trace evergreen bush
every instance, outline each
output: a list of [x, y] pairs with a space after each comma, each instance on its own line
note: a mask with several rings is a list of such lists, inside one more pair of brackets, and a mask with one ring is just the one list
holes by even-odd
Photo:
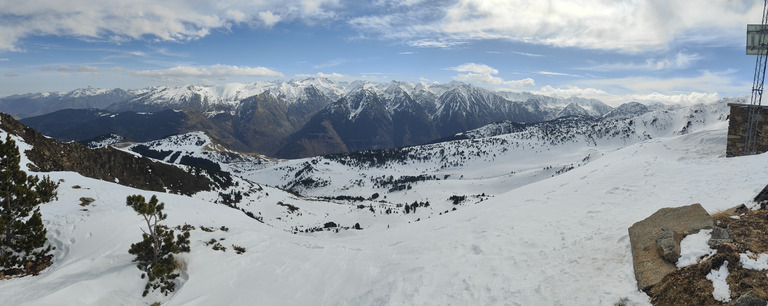
[[31, 274], [35, 275], [48, 266], [52, 257], [49, 253], [52, 249], [51, 245], [46, 246], [46, 230], [42, 220], [38, 205], [56, 199], [58, 184], [52, 181], [46, 176], [42, 180], [35, 176], [28, 175], [20, 167], [20, 152], [14, 140], [8, 135], [5, 142], [0, 141], [0, 274], [6, 276]]
[[146, 296], [150, 290], [160, 289], [162, 293], [167, 294], [175, 290], [175, 279], [179, 276], [177, 272], [179, 265], [173, 255], [182, 252], [190, 252], [189, 240], [190, 234], [188, 230], [174, 237], [174, 231], [166, 226], [159, 223], [167, 218], [167, 214], [163, 214], [164, 203], [158, 203], [157, 197], [153, 195], [149, 202], [146, 202], [144, 197], [140, 195], [127, 196], [126, 203], [145, 219], [148, 230], [142, 234], [143, 240], [131, 245], [129, 253], [136, 256], [133, 261], [137, 262], [137, 267], [149, 277], [142, 296]]

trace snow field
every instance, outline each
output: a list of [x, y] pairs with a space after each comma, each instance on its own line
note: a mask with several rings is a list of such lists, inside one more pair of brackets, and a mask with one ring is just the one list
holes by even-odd
[[[137, 190], [68, 173], [50, 173], [53, 180], [63, 179], [58, 201], [41, 206], [51, 242], [56, 246], [54, 265], [37, 276], [0, 281], [0, 300], [11, 305], [106, 304], [139, 305], [161, 300], [170, 305], [489, 305], [613, 305], [624, 298], [629, 304], [648, 305], [648, 297], [636, 289], [627, 228], [661, 208], [699, 203], [711, 213], [747, 202], [768, 183], [768, 154], [725, 159], [725, 125], [716, 122], [688, 135], [660, 137], [619, 148], [601, 149], [599, 157], [560, 175], [519, 185], [506, 172], [512, 162], [529, 161], [532, 169], [550, 163], [522, 154], [499, 160], [484, 169], [502, 169], [492, 173], [473, 169], [477, 164], [451, 169], [451, 179], [414, 184], [413, 189], [387, 198], [391, 202], [428, 198], [434, 203], [444, 200], [447, 193], [476, 194], [493, 190], [493, 196], [477, 204], [465, 205], [452, 213], [407, 216], [422, 220], [371, 218], [371, 230], [303, 235], [288, 233], [283, 226], [261, 224], [234, 209], [209, 203], [212, 194], [200, 194], [192, 198]], [[124, 204], [130, 194], [156, 195], [167, 206], [168, 225], [227, 226], [229, 231], [204, 232], [199, 228], [191, 233], [192, 252], [181, 256], [187, 267], [179, 290], [171, 296], [140, 298], [144, 283], [127, 250], [131, 243], [139, 241], [143, 220]], [[267, 188], [251, 197], [251, 207], [274, 220], [285, 210], [276, 201], [294, 204], [316, 221], [329, 216], [350, 221], [363, 219], [361, 211], [348, 212], [350, 206], [296, 198], [287, 193]], [[564, 162], [583, 157], [586, 149], [564, 146], [545, 157], [561, 156]], [[338, 164], [321, 164], [323, 175], [349, 179], [349, 173]], [[215, 251], [203, 243], [213, 238], [219, 240], [228, 251]], [[97, 201], [84, 208], [77, 205], [81, 196], [93, 197]], [[231, 248], [232, 244], [245, 247], [247, 252], [238, 256]], [[369, 188], [349, 189], [369, 197], [374, 191]], [[263, 170], [257, 178], [272, 178], [275, 170]], [[414, 175], [434, 165], [414, 165]], [[454, 177], [467, 170], [464, 180]]]

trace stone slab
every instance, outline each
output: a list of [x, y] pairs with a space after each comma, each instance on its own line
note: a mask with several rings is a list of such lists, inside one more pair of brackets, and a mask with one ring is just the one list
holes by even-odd
[[676, 266], [661, 257], [657, 249], [656, 239], [663, 226], [683, 235], [693, 234], [703, 229], [713, 229], [713, 219], [699, 203], [686, 206], [674, 208], [662, 208], [647, 218], [634, 224], [628, 229], [630, 239], [635, 275], [639, 289], [645, 291], [660, 282], [664, 276], [677, 270]]

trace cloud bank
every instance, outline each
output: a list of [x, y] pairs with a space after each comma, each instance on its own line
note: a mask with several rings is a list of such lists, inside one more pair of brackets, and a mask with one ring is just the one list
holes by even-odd
[[331, 18], [336, 14], [332, 9], [338, 7], [338, 0], [263, 0], [259, 1], [239, 0], [216, 1], [154, 0], [79, 0], [74, 3], [70, 1], [46, 0], [27, 0], [23, 1], [0, 1], [0, 51], [21, 51], [20, 40], [31, 35], [42, 36], [48, 35], [76, 37], [121, 42], [133, 40], [188, 41], [206, 36], [214, 29], [227, 30], [236, 25], [246, 25], [254, 27], [271, 27], [280, 22], [300, 20], [310, 23], [320, 20]]
[[422, 41], [437, 41], [436, 48], [450, 43], [470, 40], [501, 39], [562, 47], [575, 47], [589, 49], [616, 50], [624, 52], [636, 52], [667, 49], [673, 40], [685, 42], [710, 44], [741, 43], [746, 24], [758, 22], [762, 12], [761, 1], [737, 0], [728, 1], [716, 0], [690, 0], [606, 1], [582, 0], [546, 1], [534, 0], [459, 0], [447, 5], [442, 1], [378, 1], [383, 11], [392, 12], [383, 14], [371, 14], [354, 18], [350, 21], [351, 25], [370, 36], [412, 41], [412, 45], [431, 46]]
[[494, 85], [504, 85], [517, 88], [530, 87], [535, 85], [534, 79], [529, 78], [518, 80], [511, 80], [507, 81], [501, 78], [496, 76], [499, 72], [498, 70], [487, 65], [474, 63], [467, 63], [459, 66], [447, 68], [445, 69], [461, 72], [465, 72], [465, 74], [459, 74], [453, 78], [457, 80], [476, 83]]
[[177, 66], [172, 68], [161, 70], [153, 70], [135, 71], [134, 75], [164, 79], [204, 78], [227, 79], [233, 77], [283, 77], [282, 73], [263, 67], [244, 67], [225, 65], [214, 65], [205, 67], [183, 66]]

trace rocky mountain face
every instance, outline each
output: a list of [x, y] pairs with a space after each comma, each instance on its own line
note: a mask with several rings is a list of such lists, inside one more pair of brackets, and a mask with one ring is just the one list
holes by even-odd
[[630, 102], [621, 105], [614, 109], [604, 115], [605, 118], [611, 118], [616, 119], [629, 118], [635, 116], [644, 114], [651, 111], [649, 107], [643, 104], [636, 102]]
[[577, 116], [601, 117], [614, 109], [600, 101], [572, 98], [566, 106], [558, 104], [556, 99], [531, 95], [526, 101], [509, 101], [502, 94], [454, 81], [429, 92], [425, 87], [410, 87], [400, 82], [393, 82], [384, 87], [361, 86], [319, 112], [300, 130], [289, 137], [285, 146], [276, 155], [280, 157], [294, 158], [357, 151], [417, 145], [448, 137], [495, 122], [510, 121], [526, 123], [539, 122], [565, 116]]
[[[578, 98], [561, 99], [524, 93], [501, 93], [458, 82], [435, 84], [401, 82], [377, 83], [358, 81], [349, 83], [312, 78], [306, 80], [208, 86], [158, 87], [134, 91], [94, 90], [77, 94], [82, 101], [106, 100], [111, 95], [115, 96], [109, 103], [69, 104], [71, 108], [91, 108], [84, 110], [61, 110], [38, 117], [26, 118], [23, 122], [56, 139], [82, 141], [109, 134], [117, 134], [138, 141], [147, 141], [179, 133], [203, 131], [235, 150], [260, 153], [281, 158], [294, 158], [353, 151], [399, 147], [426, 143], [480, 127], [493, 122], [507, 121], [527, 123], [544, 121], [566, 116], [602, 117], [614, 109], [598, 101]], [[24, 111], [30, 113], [41, 113], [64, 106], [40, 98]], [[0, 99], [0, 110], [19, 110], [8, 106], [21, 100], [14, 96]], [[64, 95], [76, 96], [75, 92]]]

